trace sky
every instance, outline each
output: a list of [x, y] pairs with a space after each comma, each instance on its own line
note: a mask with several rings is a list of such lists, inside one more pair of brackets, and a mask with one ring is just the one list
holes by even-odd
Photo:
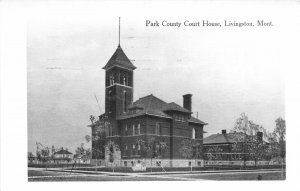
[[[192, 93], [192, 110], [195, 117], [197, 112], [200, 119], [209, 124], [203, 129], [207, 132], [204, 136], [216, 133], [220, 133], [222, 129], [230, 130], [233, 126], [236, 119], [244, 112], [250, 120], [262, 126], [269, 132], [274, 129], [276, 118], [285, 116], [284, 92], [285, 88], [282, 70], [284, 66], [284, 59], [281, 54], [284, 47], [280, 46], [282, 39], [278, 37], [281, 31], [278, 24], [270, 28], [207, 28], [145, 27], [145, 20], [169, 21], [200, 20], [201, 16], [205, 15], [211, 20], [220, 20], [223, 15], [209, 14], [204, 9], [200, 15], [177, 15], [176, 17], [164, 14], [137, 16], [126, 14], [121, 18], [121, 46], [125, 53], [137, 68], [134, 72], [134, 100], [147, 95], [152, 94], [167, 102], [175, 102], [182, 106], [182, 95]], [[102, 68], [107, 62], [117, 48], [118, 42], [118, 15], [111, 13], [103, 17], [105, 13], [98, 13], [91, 11], [87, 14], [70, 11], [66, 18], [64, 11], [58, 11], [57, 14], [45, 14], [31, 19], [27, 27], [27, 90], [28, 108], [28, 151], [35, 152], [37, 141], [46, 146], [54, 145], [58, 148], [62, 147], [67, 148], [72, 152], [82, 143], [90, 147], [85, 141], [84, 136], [92, 133], [88, 126], [90, 114], [97, 116], [104, 112], [104, 78], [105, 72]], [[99, 107], [96, 102], [95, 95], [99, 102]], [[250, 19], [249, 14], [245, 18]]]

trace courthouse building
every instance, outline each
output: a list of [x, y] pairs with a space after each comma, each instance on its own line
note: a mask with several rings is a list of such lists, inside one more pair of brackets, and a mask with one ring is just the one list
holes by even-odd
[[108, 166], [135, 166], [138, 164], [145, 166], [161, 166], [165, 167], [192, 166], [203, 166], [203, 127], [208, 124], [192, 116], [192, 94], [183, 95], [183, 105], [181, 106], [173, 102], [168, 103], [153, 95], [147, 95], [135, 101], [133, 99], [134, 89], [134, 72], [136, 68], [131, 62], [125, 54], [120, 45], [118, 45], [117, 49], [104, 67], [105, 73], [105, 109], [105, 113], [99, 116], [97, 120], [92, 122], [89, 126], [92, 130], [92, 163]]

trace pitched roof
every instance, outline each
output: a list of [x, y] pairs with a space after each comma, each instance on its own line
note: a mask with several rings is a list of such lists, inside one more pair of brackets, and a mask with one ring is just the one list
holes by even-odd
[[133, 109], [134, 108], [138, 108], [138, 111], [134, 113], [128, 112], [125, 114], [119, 117], [119, 119], [124, 119], [138, 116], [147, 114], [150, 115], [154, 115], [162, 117], [170, 118], [172, 117], [162, 111], [163, 108], [167, 103], [156, 97], [151, 94], [150, 95], [140, 98], [140, 99], [133, 103], [129, 106], [129, 110]]
[[222, 134], [217, 133], [219, 134], [214, 134], [209, 136], [205, 138], [204, 137], [203, 144], [224, 144], [233, 143], [237, 141], [235, 134], [237, 134], [241, 132], [237, 132], [235, 133], [228, 133], [224, 134], [220, 133]]
[[103, 68], [103, 69], [107, 69], [112, 68], [112, 67], [117, 66], [128, 69], [133, 70], [137, 68], [131, 63], [131, 62], [125, 54], [121, 47], [120, 48], [120, 44], [112, 56], [107, 63]]
[[66, 150], [62, 149], [61, 150], [54, 153], [55, 154], [72, 154], [72, 153]]
[[173, 102], [172, 102], [170, 103], [169, 103], [164, 106], [163, 111], [178, 111], [186, 113], [190, 113], [192, 112], [184, 108]]
[[189, 120], [189, 122], [203, 124], [201, 125], [206, 125], [209, 123], [206, 123], [192, 116], [191, 117]]
[[[140, 98], [136, 102], [132, 103], [129, 107], [129, 112], [126, 113], [118, 117], [118, 119], [125, 119], [143, 115], [153, 115], [166, 118], [173, 118], [165, 111], [176, 111], [190, 114], [192, 113], [188, 110], [184, 108], [173, 102], [169, 103], [167, 103], [151, 94], [150, 95]], [[191, 117], [188, 121], [194, 123], [202, 124], [203, 125], [208, 124], [192, 116]], [[136, 109], [136, 112], [130, 112], [130, 111]]]

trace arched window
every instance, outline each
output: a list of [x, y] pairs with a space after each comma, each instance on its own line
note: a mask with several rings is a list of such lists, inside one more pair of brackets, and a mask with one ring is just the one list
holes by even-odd
[[192, 130], [192, 139], [195, 139], [196, 137], [196, 132], [194, 127]]
[[116, 82], [115, 81], [113, 74], [111, 74], [109, 78], [110, 84], [111, 85], [112, 85]]

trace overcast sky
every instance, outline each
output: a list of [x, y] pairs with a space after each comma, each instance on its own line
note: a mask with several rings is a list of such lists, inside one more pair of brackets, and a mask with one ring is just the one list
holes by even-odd
[[[249, 119], [261, 125], [269, 131], [274, 130], [276, 117], [284, 117], [284, 76], [280, 73], [284, 65], [281, 53], [283, 47], [279, 46], [281, 39], [277, 38], [280, 34], [278, 27], [268, 28], [189, 28], [145, 27], [145, 20], [149, 19], [161, 21], [165, 20], [176, 21], [183, 21], [187, 19], [202, 21], [197, 17], [190, 16], [182, 17], [147, 17], [123, 16], [121, 26], [121, 46], [126, 54], [137, 68], [134, 72], [134, 100], [147, 95], [152, 94], [167, 102], [175, 102], [182, 106], [182, 95], [189, 93], [193, 94], [192, 101], [192, 109], [194, 114], [198, 113], [200, 119], [208, 123], [204, 130], [208, 132], [205, 136], [214, 133], [220, 133], [222, 129], [231, 129], [235, 121], [244, 111]], [[85, 141], [84, 136], [91, 133], [91, 129], [87, 127], [90, 115], [98, 115], [104, 111], [104, 79], [105, 71], [101, 68], [105, 65], [116, 49], [118, 44], [118, 16], [112, 15], [105, 17], [99, 17], [71, 14], [67, 17], [53, 14], [42, 18], [34, 18], [28, 23], [27, 46], [28, 76], [28, 144], [29, 150], [34, 152], [36, 148], [35, 143], [40, 142], [46, 146], [67, 147], [72, 152]], [[210, 14], [212, 20], [223, 20]], [[99, 100], [100, 110], [95, 99], [95, 94]]]

